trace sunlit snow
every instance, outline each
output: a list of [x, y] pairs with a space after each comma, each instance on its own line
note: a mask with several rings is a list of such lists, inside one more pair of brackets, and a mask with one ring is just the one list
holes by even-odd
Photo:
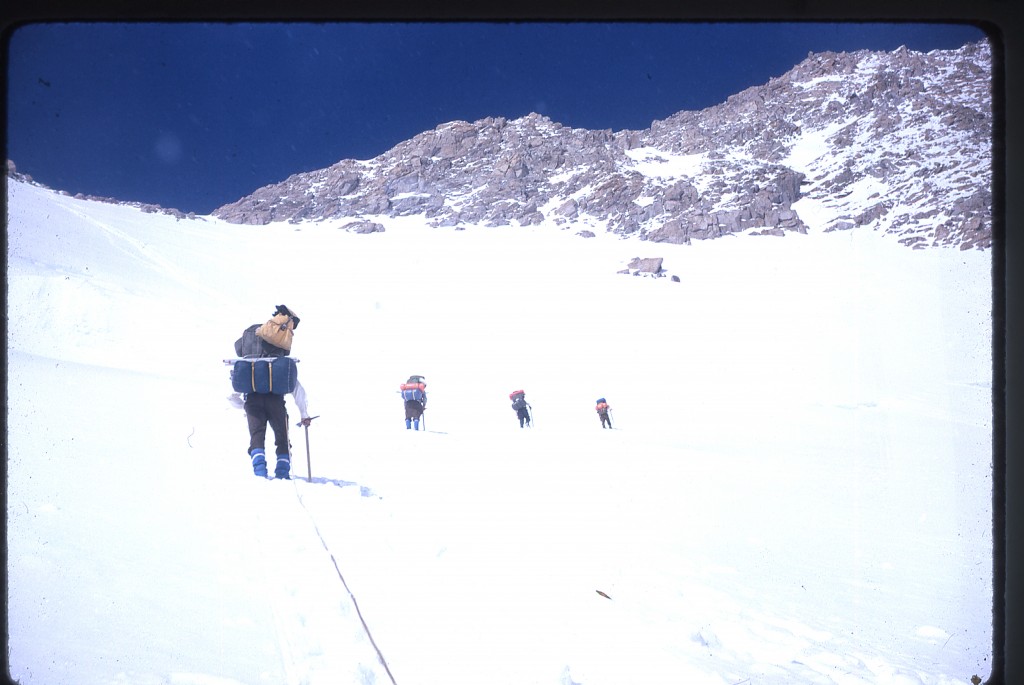
[[[235, 226], [207, 217], [188, 220], [74, 198], [8, 179], [8, 369], [7, 598], [11, 677], [23, 684], [227, 685], [250, 684], [548, 685], [874, 683], [961, 684], [989, 674], [991, 646], [991, 253], [953, 249], [913, 250], [868, 230], [824, 232], [813, 218], [831, 213], [805, 197], [798, 209], [811, 231], [782, 237], [728, 236], [687, 246], [647, 243], [603, 233], [587, 241], [558, 226], [430, 228], [414, 217], [374, 217], [387, 231], [360, 236], [327, 224]], [[293, 480], [257, 480], [249, 469], [245, 416], [231, 404], [226, 359], [243, 327], [267, 319], [282, 302], [302, 316], [293, 351], [315, 420], [307, 432], [293, 427]], [[413, 373], [428, 379], [427, 431], [406, 431], [397, 386]], [[636, 257], [661, 257], [673, 280], [617, 273]], [[524, 388], [537, 424], [520, 430], [507, 393]], [[613, 407], [614, 430], [601, 429], [593, 403], [603, 395]], [[810, 149], [793, 154], [811, 164]]]

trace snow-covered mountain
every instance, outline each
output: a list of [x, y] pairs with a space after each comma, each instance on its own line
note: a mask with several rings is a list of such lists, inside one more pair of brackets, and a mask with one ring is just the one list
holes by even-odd
[[[785, 74], [702, 111], [682, 111], [641, 131], [594, 131], [567, 127], [535, 113], [512, 121], [499, 117], [443, 123], [369, 160], [342, 160], [328, 168], [295, 175], [215, 210], [214, 215], [230, 222], [247, 224], [332, 220], [355, 231], [379, 231], [378, 217], [421, 216], [432, 226], [553, 224], [588, 237], [603, 230], [656, 242], [682, 243], [739, 232], [776, 235], [805, 231], [809, 222], [830, 231], [865, 226], [896, 235], [901, 243], [917, 247], [945, 245], [984, 248], [991, 244], [992, 123], [991, 54], [987, 41], [953, 50], [833, 53], [812, 54]], [[817, 200], [818, 215], [809, 218], [795, 203], [805, 197]]]

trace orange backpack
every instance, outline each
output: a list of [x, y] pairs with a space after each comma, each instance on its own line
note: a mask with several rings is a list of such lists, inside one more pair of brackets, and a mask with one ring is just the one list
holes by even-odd
[[256, 335], [265, 341], [277, 347], [290, 351], [292, 344], [295, 320], [291, 315], [280, 313], [275, 315], [258, 329]]

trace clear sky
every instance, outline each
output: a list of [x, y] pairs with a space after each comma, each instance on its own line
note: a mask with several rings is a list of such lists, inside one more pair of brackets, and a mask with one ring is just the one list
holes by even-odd
[[512, 119], [535, 111], [568, 126], [593, 129], [642, 129], [681, 110], [697, 110], [718, 104], [732, 94], [783, 74], [814, 51], [894, 50], [902, 45], [914, 50], [951, 49], [986, 38], [981, 29], [967, 24], [867, 23], [35, 23], [17, 27], [7, 35], [7, 157], [36, 180], [56, 189], [156, 204], [202, 214], [296, 173], [322, 168], [346, 158], [370, 159], [400, 142], [444, 122], [500, 116]]

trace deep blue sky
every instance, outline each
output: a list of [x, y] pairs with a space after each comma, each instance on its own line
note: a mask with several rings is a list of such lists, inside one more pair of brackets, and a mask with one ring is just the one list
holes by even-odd
[[344, 158], [367, 159], [443, 122], [501, 116], [511, 119], [535, 111], [568, 126], [595, 129], [640, 129], [681, 110], [697, 110], [720, 103], [730, 95], [783, 74], [813, 51], [893, 50], [903, 44], [913, 50], [951, 49], [986, 37], [973, 25], [844, 23], [343, 23], [323, 24], [189, 23], [139, 24], [41, 23], [22, 26], [9, 35], [7, 153], [21, 171], [54, 188], [205, 213], [295, 173], [326, 167]]

